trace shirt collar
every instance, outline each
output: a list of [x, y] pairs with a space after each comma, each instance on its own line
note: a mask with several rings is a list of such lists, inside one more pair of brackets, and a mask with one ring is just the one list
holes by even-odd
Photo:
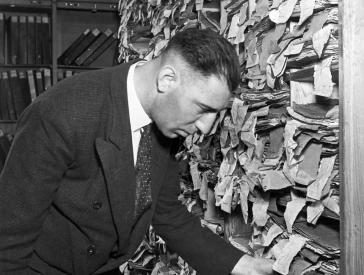
[[131, 129], [132, 132], [138, 131], [141, 128], [151, 123], [152, 121], [148, 115], [147, 115], [142, 106], [136, 92], [134, 83], [135, 67], [141, 65], [147, 61], [140, 61], [130, 66], [127, 78], [127, 95], [128, 99], [129, 113]]

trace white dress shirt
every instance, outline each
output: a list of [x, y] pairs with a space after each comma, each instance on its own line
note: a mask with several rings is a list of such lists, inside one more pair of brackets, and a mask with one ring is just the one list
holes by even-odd
[[134, 77], [135, 67], [142, 64], [147, 61], [140, 61], [130, 66], [128, 73], [127, 80], [127, 93], [129, 112], [130, 121], [132, 137], [133, 151], [134, 161], [134, 165], [136, 165], [137, 154], [140, 140], [141, 136], [141, 128], [151, 123], [152, 121], [148, 115], [147, 115], [142, 106], [136, 92], [134, 82]]

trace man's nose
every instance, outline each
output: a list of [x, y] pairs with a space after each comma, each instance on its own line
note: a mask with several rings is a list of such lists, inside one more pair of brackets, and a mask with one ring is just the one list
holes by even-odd
[[204, 134], [208, 134], [216, 118], [217, 113], [207, 113], [200, 117], [195, 123], [196, 128], [202, 133]]

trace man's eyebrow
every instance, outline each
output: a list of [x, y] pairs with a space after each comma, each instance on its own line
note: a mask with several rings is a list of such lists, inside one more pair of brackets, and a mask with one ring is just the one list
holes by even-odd
[[216, 113], [220, 111], [220, 109], [217, 109], [207, 105], [203, 103], [199, 103], [200, 106], [204, 111], [211, 112], [215, 113], [216, 111]]

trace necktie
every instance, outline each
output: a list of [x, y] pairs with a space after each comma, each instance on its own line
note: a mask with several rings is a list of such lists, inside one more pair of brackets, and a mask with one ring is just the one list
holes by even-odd
[[152, 201], [151, 192], [151, 151], [152, 147], [151, 132], [151, 124], [144, 127], [142, 132], [139, 146], [137, 156], [137, 160], [135, 168], [136, 170], [136, 194], [135, 211], [135, 215], [136, 219], [148, 208]]

